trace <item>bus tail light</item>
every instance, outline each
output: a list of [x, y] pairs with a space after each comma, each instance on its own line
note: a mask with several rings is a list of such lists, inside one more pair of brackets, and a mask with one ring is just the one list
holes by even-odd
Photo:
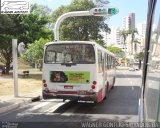
[[96, 87], [95, 85], [97, 84], [97, 81], [93, 81], [92, 84], [94, 84], [90, 87], [93, 89], [97, 88]]
[[94, 85], [92, 85], [91, 88], [94, 89], [97, 87]]
[[45, 87], [47, 87], [47, 84], [45, 83], [42, 85]]
[[44, 80], [41, 82], [46, 83], [46, 80], [42, 79]]
[[95, 85], [97, 84], [97, 81], [94, 81], [92, 82], [94, 86]]
[[43, 85], [46, 89], [47, 85], [46, 80], [41, 81], [43, 82]]

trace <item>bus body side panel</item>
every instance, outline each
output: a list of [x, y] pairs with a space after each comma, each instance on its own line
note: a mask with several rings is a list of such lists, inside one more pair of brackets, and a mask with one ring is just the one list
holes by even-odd
[[114, 60], [115, 60], [113, 56], [112, 58], [109, 54], [102, 50], [98, 48], [97, 47], [96, 53], [97, 51], [96, 57], [97, 63], [96, 61], [97, 65], [97, 88], [99, 93], [98, 94], [98, 102], [101, 102], [108, 94], [110, 90], [113, 86], [115, 81], [115, 67]]
[[104, 88], [103, 90], [103, 73], [98, 73], [97, 76], [97, 81], [98, 95], [98, 100], [97, 98], [98, 102], [101, 102], [104, 96], [102, 95], [104, 95], [103, 92]]
[[107, 79], [108, 77], [109, 86], [108, 91], [110, 91], [110, 89], [114, 86], [115, 78], [115, 69], [113, 68], [109, 70], [108, 69]]

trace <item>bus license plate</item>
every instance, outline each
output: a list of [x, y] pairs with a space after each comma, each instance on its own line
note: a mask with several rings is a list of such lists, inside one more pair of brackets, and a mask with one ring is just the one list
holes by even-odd
[[64, 89], [73, 89], [73, 86], [64, 86]]

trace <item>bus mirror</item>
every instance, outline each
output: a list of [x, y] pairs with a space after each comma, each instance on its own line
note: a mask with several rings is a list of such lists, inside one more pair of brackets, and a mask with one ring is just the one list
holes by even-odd
[[18, 51], [21, 57], [21, 54], [22, 56], [25, 50], [25, 44], [22, 42], [20, 42], [18, 46]]

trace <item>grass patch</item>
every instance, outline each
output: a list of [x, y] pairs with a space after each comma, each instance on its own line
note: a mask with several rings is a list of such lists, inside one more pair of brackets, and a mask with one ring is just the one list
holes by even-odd
[[[30, 94], [28, 93], [33, 93], [41, 89], [42, 87], [42, 72], [37, 69], [29, 69], [30, 73], [28, 78], [24, 78], [23, 75], [23, 70], [21, 69], [19, 70], [18, 71], [19, 76], [18, 81], [18, 88], [19, 94], [20, 96]], [[6, 76], [0, 76], [0, 96], [9, 95], [13, 95], [13, 88], [14, 90], [13, 85], [14, 87], [13, 83], [12, 72], [11, 70], [10, 75]]]
[[22, 69], [21, 68], [23, 69], [28, 68], [33, 68], [29, 63], [21, 58], [19, 58], [18, 61], [18, 68]]

